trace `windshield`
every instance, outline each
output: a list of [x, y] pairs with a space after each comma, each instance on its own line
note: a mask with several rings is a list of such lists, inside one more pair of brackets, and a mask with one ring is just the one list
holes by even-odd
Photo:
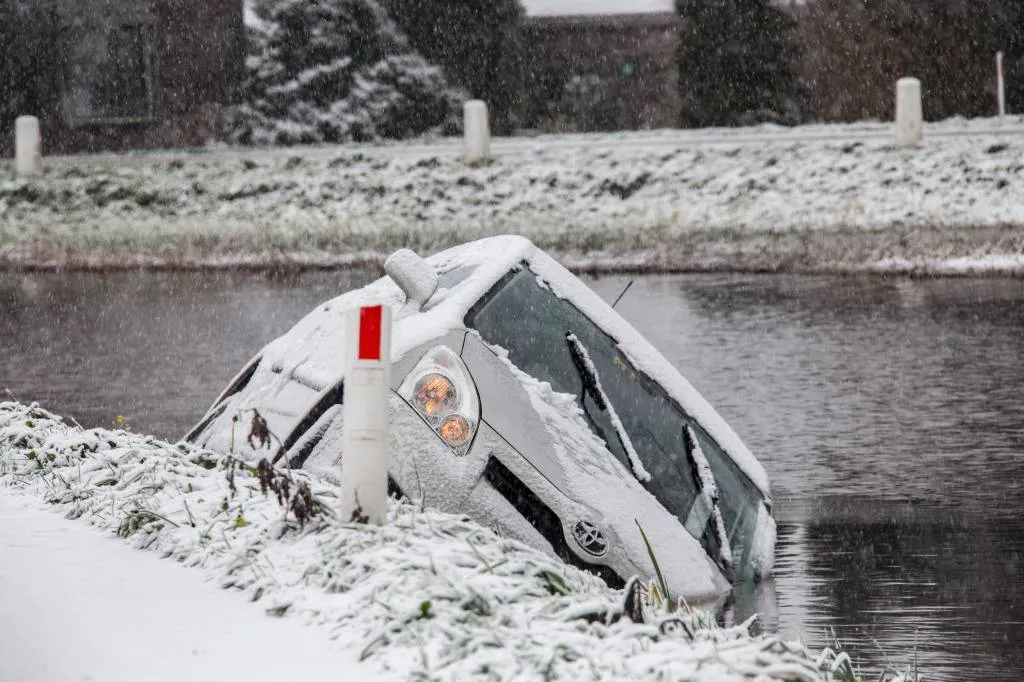
[[[484, 339], [507, 350], [511, 361], [526, 373], [551, 384], [553, 390], [575, 395], [591, 428], [626, 469], [701, 542], [708, 554], [737, 581], [754, 575], [753, 543], [761, 494], [698, 423], [688, 416], [656, 382], [633, 366], [612, 338], [569, 302], [559, 298], [525, 265], [502, 280], [467, 315], [466, 325], [477, 330]], [[694, 446], [686, 436], [689, 426], [717, 484], [720, 510], [731, 550], [722, 552], [713, 514], [702, 491], [702, 483], [693, 453]], [[583, 348], [602, 388], [600, 393], [587, 388], [593, 378], [580, 368], [579, 348]], [[624, 429], [628, 437], [619, 437], [616, 428]], [[639, 467], [631, 459], [631, 455], [639, 457]]]

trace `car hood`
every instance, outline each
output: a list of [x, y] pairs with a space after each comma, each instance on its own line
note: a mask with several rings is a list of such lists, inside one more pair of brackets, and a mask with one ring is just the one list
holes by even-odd
[[[625, 578], [633, 574], [652, 576], [656, 573], [653, 561], [639, 561], [649, 556], [644, 534], [672, 592], [694, 603], [708, 604], [718, 600], [731, 587], [697, 540], [688, 533], [678, 519], [664, 508], [612, 454], [586, 423], [584, 415], [573, 395], [555, 392], [547, 382], [541, 382], [517, 368], [499, 351], [509, 373], [516, 377], [526, 392], [544, 435], [533, 434], [533, 438], [543, 437], [551, 447], [526, 449], [520, 453], [571, 501], [560, 514], [569, 526], [583, 520], [597, 525], [610, 540], [608, 563], [621, 573], [626, 568]], [[554, 466], [546, 459], [554, 457]], [[554, 467], [556, 476], [549, 474]]]

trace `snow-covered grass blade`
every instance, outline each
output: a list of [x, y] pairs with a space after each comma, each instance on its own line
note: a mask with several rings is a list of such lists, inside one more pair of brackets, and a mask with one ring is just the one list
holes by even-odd
[[[651, 589], [614, 592], [597, 578], [463, 518], [392, 501], [385, 526], [346, 523], [334, 513], [340, 490], [337, 481], [300, 471], [279, 471], [264, 463], [254, 467], [235, 458], [120, 430], [86, 429], [70, 425], [36, 405], [0, 401], [0, 494], [36, 495], [65, 514], [120, 536], [131, 544], [204, 571], [222, 587], [242, 591], [272, 617], [294, 617], [329, 630], [340, 646], [404, 679], [439, 680], [786, 680], [829, 681], [858, 679], [848, 656], [829, 649], [815, 656], [801, 644], [749, 633], [751, 622], [723, 629], [707, 614], [683, 608], [634, 621], [625, 601]], [[911, 675], [885, 672], [881, 680], [908, 680]]]
[[1011, 200], [1021, 183], [1019, 144], [1006, 134], [1010, 121], [986, 120], [928, 123], [925, 146], [914, 150], [893, 149], [886, 124], [803, 126], [786, 132], [765, 127], [730, 130], [664, 131], [495, 140], [493, 162], [475, 168], [461, 163], [457, 139], [431, 144], [218, 150], [48, 159], [41, 177], [20, 177], [0, 161], [0, 267], [321, 267], [373, 262], [402, 246], [426, 253], [494, 234], [521, 234], [575, 268], [597, 270], [893, 271], [915, 273], [1024, 272], [1024, 204]]

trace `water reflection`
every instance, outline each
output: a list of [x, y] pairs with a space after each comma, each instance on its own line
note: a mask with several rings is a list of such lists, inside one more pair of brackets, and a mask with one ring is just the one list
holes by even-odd
[[[1024, 457], [1024, 402], [1017, 399], [1024, 380], [1024, 364], [1018, 362], [1024, 331], [1024, 282], [1017, 280], [906, 280], [775, 277], [693, 278], [648, 278], [638, 284], [644, 306], [621, 306], [623, 314], [650, 337], [736, 428], [772, 472], [774, 492], [783, 514], [800, 516], [799, 506], [812, 495], [851, 494], [952, 505], [987, 514], [1013, 514], [1024, 502]], [[992, 487], [991, 471], [999, 470], [1006, 480]], [[673, 315], [660, 313], [668, 305], [677, 309]], [[616, 282], [598, 283], [614, 291]]]
[[869, 502], [867, 512], [844, 517], [835, 512], [846, 503], [835, 504], [828, 520], [810, 522], [801, 528], [807, 559], [808, 586], [817, 607], [806, 615], [806, 625], [812, 628], [831, 627], [841, 641], [854, 644], [878, 668], [913, 651], [931, 679], [964, 679], [965, 662], [979, 679], [1019, 679], [1024, 666], [1024, 654], [1017, 644], [1024, 619], [1024, 606], [1018, 598], [1024, 578], [1020, 558], [1024, 543], [1024, 528], [1011, 519], [978, 519], [941, 509], [908, 511], [900, 508], [887, 517], [873, 509], [875, 502]]
[[[1016, 643], [1024, 629], [1024, 569], [1021, 565], [1024, 527], [1017, 519], [1024, 500], [1024, 404], [1019, 399], [1024, 373], [1020, 359], [1024, 326], [1024, 282], [1017, 280], [916, 280], [879, 278], [686, 276], [643, 278], [619, 307], [719, 409], [764, 463], [771, 476], [780, 523], [774, 598], [755, 599], [768, 628], [803, 637], [820, 647], [836, 637], [873, 669], [918, 662], [931, 679], [1019, 679], [1024, 671], [1024, 656]], [[592, 283], [608, 297], [622, 288], [626, 278], [604, 278]]]
[[[1024, 362], [1024, 281], [750, 276], [640, 277], [618, 307], [720, 410], [764, 463], [773, 484], [779, 528], [775, 580], [736, 594], [733, 615], [761, 611], [763, 627], [820, 647], [837, 639], [870, 669], [913, 664], [913, 656], [930, 679], [1016, 680], [1024, 675], [1024, 653], [1017, 644], [1024, 629], [1024, 527], [1017, 518], [1024, 505]], [[322, 300], [374, 278], [377, 273], [310, 273], [282, 279], [252, 273], [182, 274], [161, 273], [0, 275], [0, 387], [90, 424], [108, 424], [124, 413], [136, 429], [174, 438], [186, 431], [245, 360]], [[629, 278], [609, 277], [588, 280], [609, 302], [621, 292]]]
[[346, 271], [274, 276], [258, 273], [157, 273], [152, 272], [0, 274], [0, 394], [7, 392], [23, 401], [35, 400], [86, 425], [112, 426], [121, 414], [133, 429], [177, 440], [206, 409], [230, 378], [268, 341], [284, 332], [319, 302], [376, 278], [376, 272]]

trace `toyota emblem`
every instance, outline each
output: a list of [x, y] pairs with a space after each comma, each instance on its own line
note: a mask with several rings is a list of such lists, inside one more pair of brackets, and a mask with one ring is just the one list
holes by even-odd
[[607, 551], [608, 547], [608, 543], [603, 533], [597, 526], [590, 522], [585, 520], [581, 520], [576, 523], [573, 528], [573, 534], [574, 538], [581, 548], [591, 555], [598, 556], [603, 556]]

